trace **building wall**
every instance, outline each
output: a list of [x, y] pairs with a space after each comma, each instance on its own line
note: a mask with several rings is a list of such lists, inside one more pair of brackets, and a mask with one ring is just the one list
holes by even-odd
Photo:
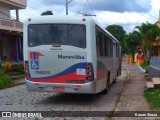
[[27, 4], [27, 0], [0, 0], [0, 4], [3, 3], [4, 3], [10, 6], [10, 9], [22, 9], [26, 8]]
[[[23, 23], [18, 21], [18, 19], [16, 20], [12, 20], [10, 17], [10, 10], [14, 10], [23, 9], [25, 8], [27, 4], [27, 0], [0, 0], [0, 61], [4, 62], [7, 61], [15, 61], [16, 59], [17, 63], [19, 60], [23, 60], [23, 45], [22, 47], [23, 39], [22, 33], [23, 31]], [[17, 19], [18, 17], [20, 15], [17, 15]]]
[[0, 6], [0, 18], [9, 19], [10, 19], [10, 9], [8, 5], [3, 3], [1, 3]]
[[28, 6], [27, 5], [27, 0], [8, 0], [16, 4], [18, 4], [24, 7]]

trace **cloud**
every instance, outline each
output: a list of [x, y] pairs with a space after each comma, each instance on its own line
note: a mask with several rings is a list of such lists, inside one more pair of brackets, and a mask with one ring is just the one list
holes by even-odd
[[43, 4], [48, 6], [61, 5], [65, 5], [65, 0], [43, 0], [42, 3]]
[[[145, 13], [151, 10], [151, 0], [137, 0], [139, 1], [131, 0], [74, 0], [69, 3], [69, 5], [71, 10], [77, 10], [85, 12], [91, 11], [92, 8], [95, 11], [106, 11], [117, 12], [122, 13], [127, 11], [128, 12], [138, 12]], [[62, 5], [65, 6], [65, 0], [43, 0], [43, 2], [41, 2], [45, 5], [50, 6]]]
[[[158, 19], [158, 15], [160, 0], [73, 0], [68, 4], [69, 14], [70, 15], [74, 15], [78, 13], [78, 11], [85, 13], [91, 14], [95, 14], [97, 16], [96, 18], [100, 24], [104, 27], [114, 24], [121, 25], [128, 32], [132, 32], [134, 26], [141, 25], [142, 22], [144, 22], [148, 21], [152, 23], [155, 23]], [[65, 5], [66, 0], [40, 0], [38, 1], [28, 0], [27, 5], [28, 3], [28, 6], [26, 10], [20, 10], [20, 17], [22, 20], [27, 17], [38, 16], [43, 12], [47, 10], [51, 10], [52, 11], [54, 15], [65, 15]], [[92, 7], [93, 11], [91, 9]]]
[[96, 18], [100, 25], [101, 24], [104, 28], [108, 26], [108, 25], [112, 25], [114, 24], [118, 25], [123, 26], [123, 28], [128, 32], [126, 33], [132, 32], [135, 26], [141, 25], [141, 24], [146, 22], [146, 19], [144, 16], [147, 15], [148, 14], [142, 14], [145, 15], [143, 16], [142, 15], [135, 12], [130, 13], [130, 12], [119, 13], [115, 12], [103, 11], [99, 12], [101, 11], [97, 11], [96, 14], [97, 14]]
[[132, 24], [146, 22], [146, 18], [139, 14], [135, 12], [129, 13], [130, 12], [121, 13], [104, 11], [102, 12], [96, 12], [97, 16], [97, 19], [101, 21], [102, 22], [108, 23], [111, 24], [116, 24], [114, 23], [119, 24], [129, 24], [127, 23]]

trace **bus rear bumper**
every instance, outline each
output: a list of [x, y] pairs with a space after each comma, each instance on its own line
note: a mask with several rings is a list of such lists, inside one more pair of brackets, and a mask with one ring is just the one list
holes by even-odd
[[36, 91], [49, 92], [53, 92], [68, 93], [76, 93], [91, 94], [96, 94], [96, 81], [91, 82], [83, 84], [72, 84], [56, 83], [46, 83], [34, 82], [27, 80], [25, 80], [27, 89], [29, 91]]

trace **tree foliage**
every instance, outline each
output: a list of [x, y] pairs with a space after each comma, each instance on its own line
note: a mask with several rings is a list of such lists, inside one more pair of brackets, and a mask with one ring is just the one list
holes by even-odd
[[142, 23], [142, 25], [140, 26], [136, 26], [136, 27], [139, 31], [141, 35], [142, 39], [142, 43], [144, 54], [147, 58], [148, 59], [149, 59], [151, 55], [151, 51], [153, 44], [153, 43], [156, 39], [159, 35], [160, 37], [160, 29], [156, 24], [152, 24], [147, 22], [148, 23]]
[[120, 43], [122, 47], [123, 52], [125, 52], [126, 49], [124, 45], [124, 41], [123, 41], [126, 34], [126, 32], [123, 28], [122, 26], [118, 25], [110, 25], [106, 27], [106, 30], [112, 34]]
[[110, 32], [113, 36], [121, 42], [123, 40], [126, 33], [126, 32], [123, 28], [122, 26], [118, 25], [110, 25], [106, 27], [106, 30]]
[[124, 49], [127, 53], [132, 54], [132, 57], [136, 51], [137, 51], [136, 46], [142, 43], [142, 40], [141, 35], [138, 31], [134, 31], [131, 33], [128, 34], [130, 35], [125, 35], [123, 42], [124, 44]]
[[48, 10], [43, 12], [42, 11], [41, 15], [53, 15], [52, 11]]

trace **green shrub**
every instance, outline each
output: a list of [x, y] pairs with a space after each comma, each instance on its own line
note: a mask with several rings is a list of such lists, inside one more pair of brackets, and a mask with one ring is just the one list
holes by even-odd
[[151, 104], [151, 108], [158, 110], [160, 110], [160, 88], [156, 88], [158, 89], [153, 89], [145, 90], [144, 93], [145, 97], [150, 104]]
[[149, 65], [150, 65], [150, 61], [143, 61], [145, 62], [141, 65], [140, 66], [145, 70], [147, 70]]
[[24, 65], [23, 64], [17, 65], [19, 64], [16, 64], [12, 65], [12, 71], [15, 72], [23, 72], [24, 70]]
[[12, 86], [13, 84], [13, 83], [9, 78], [4, 72], [1, 68], [0, 71], [0, 89], [6, 88]]
[[6, 72], [10, 72], [12, 70], [12, 66], [10, 62], [5, 62], [3, 66], [4, 71]]

